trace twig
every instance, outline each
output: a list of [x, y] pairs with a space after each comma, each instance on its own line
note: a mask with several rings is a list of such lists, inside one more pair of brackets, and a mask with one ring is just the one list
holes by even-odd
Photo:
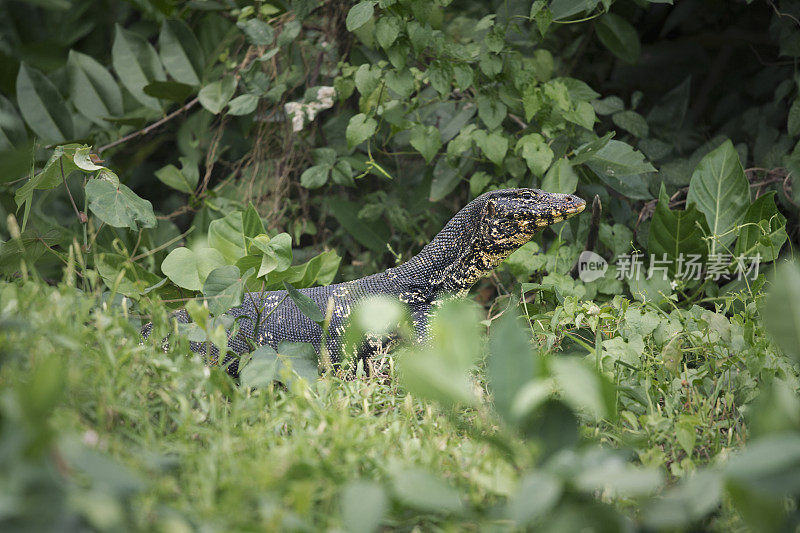
[[195, 226], [191, 226], [187, 231], [152, 249], [130, 258], [130, 262], [134, 262], [138, 260], [149, 256], [162, 250], [166, 248], [185, 237], [195, 229]]
[[138, 131], [134, 132], [108, 144], [100, 147], [96, 150], [98, 155], [108, 149], [124, 143], [139, 136], [145, 135], [147, 134], [191, 108], [199, 102], [199, 97], [195, 97], [185, 105], [170, 114]]
[[59, 158], [59, 162], [62, 180], [69, 197], [71, 203], [78, 219], [81, 224], [86, 223], [87, 219], [86, 215], [80, 212], [76, 204], [69, 188], [67, 184], [64, 172], [63, 165], [63, 158]]
[[527, 128], [528, 124], [524, 122], [521, 118], [515, 115], [516, 114], [509, 113], [508, 116], [511, 119], [515, 122], [523, 129]]
[[800, 20], [789, 13], [779, 11], [778, 7], [774, 4], [773, 0], [768, 0], [768, 4], [772, 7], [776, 15], [780, 17], [785, 17], [790, 19], [795, 22], [796, 26], [800, 26]]
[[[788, 189], [791, 176], [784, 168], [769, 169], [758, 167], [753, 167], [744, 170], [749, 182], [749, 188], [756, 188], [756, 197], [761, 196], [760, 192], [762, 187], [769, 185], [783, 182], [784, 194]], [[634, 229], [634, 235], [640, 223], [650, 217], [659, 201], [658, 198], [645, 203], [641, 210]], [[689, 187], [687, 186], [679, 189], [671, 196], [668, 205], [670, 209], [686, 204], [686, 198], [682, 196], [688, 193]], [[756, 172], [765, 172], [769, 177], [761, 181], [754, 181]]]

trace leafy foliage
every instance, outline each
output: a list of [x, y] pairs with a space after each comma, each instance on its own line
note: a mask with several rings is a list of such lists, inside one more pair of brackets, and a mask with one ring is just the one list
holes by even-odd
[[[795, 2], [665, 2], [657, 0], [534, 0], [502, 2], [395, 0], [341, 2], [131, 2], [106, 5], [57, 1], [0, 3], [0, 216], [0, 364], [3, 485], [11, 488], [0, 522], [13, 528], [184, 529], [210, 523], [226, 529], [332, 529], [506, 527], [578, 530], [588, 526], [776, 530], [797, 527], [798, 463], [797, 271], [783, 261], [797, 245], [800, 99], [793, 63], [800, 54], [800, 10]], [[242, 359], [240, 382], [188, 355], [188, 340], [223, 347], [234, 320], [223, 313], [247, 293], [280, 289], [325, 330], [327, 314], [295, 290], [381, 271], [415, 254], [469, 198], [502, 187], [534, 187], [598, 199], [601, 215], [577, 217], [541, 232], [474, 291], [480, 306], [443, 306], [433, 324], [433, 343], [406, 346], [375, 362], [351, 361], [346, 381], [307, 345], [261, 346]], [[351, 354], [366, 335], [413, 336], [405, 308], [392, 301], [367, 301], [353, 316], [343, 342]], [[582, 282], [571, 272], [586, 243], [609, 263], [598, 278]], [[159, 341], [175, 330], [166, 313], [184, 305], [192, 319], [163, 351]], [[146, 345], [138, 346], [138, 325], [152, 319], [155, 329]], [[643, 259], [638, 275], [626, 276], [621, 255]], [[687, 257], [700, 257], [698, 276], [686, 277]], [[761, 271], [748, 279], [741, 270], [752, 256]]]

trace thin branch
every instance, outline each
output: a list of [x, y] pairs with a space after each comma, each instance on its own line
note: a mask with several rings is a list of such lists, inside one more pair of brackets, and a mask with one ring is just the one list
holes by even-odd
[[[791, 185], [791, 176], [786, 169], [780, 167], [772, 169], [767, 169], [759, 167], [745, 168], [745, 174], [749, 182], [749, 188], [756, 188], [756, 198], [761, 195], [761, 188], [765, 186], [783, 182], [784, 194]], [[651, 216], [654, 212], [659, 200], [654, 199], [645, 203], [641, 210], [634, 229], [634, 233], [638, 230], [639, 224]], [[688, 194], [689, 186], [685, 186], [678, 189], [669, 199], [668, 206], [671, 209], [685, 204], [686, 200], [685, 195]], [[755, 181], [757, 172], [764, 172], [769, 177], [760, 181]]]
[[166, 248], [185, 237], [195, 229], [195, 226], [191, 226], [187, 231], [152, 249], [130, 258], [130, 262], [134, 262], [138, 260], [149, 256], [162, 250]]
[[768, 0], [768, 4], [772, 7], [776, 15], [780, 17], [785, 17], [791, 19], [796, 25], [800, 27], [800, 20], [794, 16], [789, 13], [781, 12], [772, 0]]
[[87, 219], [86, 215], [78, 209], [70, 190], [67, 184], [64, 172], [63, 165], [63, 158], [59, 158], [59, 162], [61, 175], [63, 183], [67, 192], [71, 203], [78, 219], [81, 224], [86, 223]]
[[199, 102], [199, 97], [196, 97], [180, 108], [159, 120], [149, 125], [142, 129], [125, 136], [117, 140], [98, 148], [97, 153], [98, 155], [104, 151], [135, 138], [147, 134], [191, 108]]

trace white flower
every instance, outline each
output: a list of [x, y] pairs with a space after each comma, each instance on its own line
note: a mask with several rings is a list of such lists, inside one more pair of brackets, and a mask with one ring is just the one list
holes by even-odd
[[334, 87], [330, 86], [322, 86], [318, 90], [316, 99], [307, 103], [301, 102], [287, 102], [284, 107], [287, 116], [291, 118], [293, 131], [297, 132], [302, 130], [307, 119], [311, 123], [319, 112], [333, 107], [336, 92]]

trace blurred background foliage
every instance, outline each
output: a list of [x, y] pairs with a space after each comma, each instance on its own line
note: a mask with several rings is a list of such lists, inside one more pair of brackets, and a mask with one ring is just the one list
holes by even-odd
[[[800, 323], [800, 278], [794, 265], [778, 266], [798, 241], [800, 106], [796, 67], [800, 51], [800, 1], [536, 0], [494, 2], [402, 0], [323, 2], [8, 0], [0, 4], [0, 213], [8, 223], [0, 229], [0, 352], [2, 481], [9, 494], [0, 499], [0, 522], [9, 527], [212, 529], [429, 528], [451, 525], [562, 530], [672, 528], [779, 530], [797, 528], [800, 454], [796, 323]], [[592, 230], [588, 214], [545, 229], [474, 290], [479, 309], [452, 307], [437, 317], [437, 344], [378, 359], [368, 380], [361, 365], [354, 380], [320, 379], [302, 346], [255, 351], [242, 388], [217, 368], [187, 357], [187, 340], [178, 338], [163, 354], [156, 339], [168, 334], [167, 311], [206, 296], [211, 309], [191, 304], [195, 339], [224, 343], [224, 309], [239, 304], [244, 291], [326, 284], [377, 272], [412, 257], [470, 198], [500, 187], [535, 187], [600, 199], [595, 251], [611, 263], [606, 276], [585, 284], [569, 275]], [[661, 260], [673, 279], [616, 279], [615, 257], [632, 253]], [[680, 257], [688, 253], [718, 265], [709, 279], [679, 279]], [[742, 256], [761, 258], [761, 274], [750, 282], [737, 278]], [[152, 317], [158, 335], [140, 347], [137, 326]], [[390, 302], [373, 302], [364, 316], [398, 316]]]

